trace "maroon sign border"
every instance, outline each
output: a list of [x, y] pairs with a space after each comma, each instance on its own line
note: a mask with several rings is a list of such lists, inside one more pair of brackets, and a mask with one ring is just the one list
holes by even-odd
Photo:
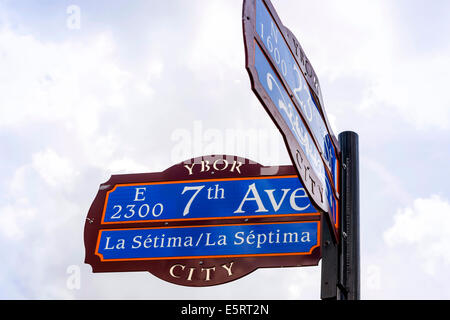
[[[190, 220], [186, 221], [178, 220], [174, 221], [134, 222], [130, 223], [106, 224], [101, 223], [107, 192], [113, 189], [117, 184], [144, 183], [162, 181], [173, 181], [246, 177], [277, 176], [288, 176], [297, 174], [293, 166], [263, 166], [255, 162], [241, 157], [220, 155], [212, 155], [191, 159], [175, 165], [161, 172], [153, 173], [113, 175], [108, 181], [100, 185], [99, 190], [90, 208], [86, 219], [84, 231], [85, 257], [85, 263], [91, 264], [93, 272], [147, 271], [161, 279], [175, 284], [194, 287], [201, 287], [221, 284], [236, 280], [260, 268], [292, 267], [299, 266], [316, 266], [321, 257], [321, 249], [319, 244], [310, 254], [295, 255], [254, 256], [250, 257], [190, 258], [151, 260], [117, 261], [102, 261], [95, 253], [100, 230], [186, 226], [245, 224], [252, 224], [272, 222], [317, 221], [319, 240], [321, 239], [321, 229], [322, 225], [320, 215], [315, 213], [301, 215], [276, 217], [238, 217], [234, 219]], [[228, 162], [237, 161], [242, 163], [239, 171], [219, 170], [212, 169], [213, 161], [218, 161], [220, 170], [223, 166], [225, 158]], [[197, 170], [190, 174], [185, 165], [194, 166]], [[201, 161], [206, 161], [210, 164], [207, 171]], [[171, 269], [176, 268], [176, 273], [169, 274]]]

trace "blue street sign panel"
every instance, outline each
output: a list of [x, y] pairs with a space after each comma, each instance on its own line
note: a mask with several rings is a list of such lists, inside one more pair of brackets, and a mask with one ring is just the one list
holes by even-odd
[[121, 261], [171, 259], [211, 258], [226, 257], [279, 256], [288, 255], [307, 255], [320, 245], [320, 221], [312, 222], [291, 222], [229, 225], [147, 228], [119, 229], [112, 229], [100, 230], [97, 246], [95, 253], [103, 261]]
[[278, 75], [282, 77], [286, 82], [293, 94], [294, 99], [300, 107], [300, 110], [318, 144], [319, 151], [324, 157], [325, 162], [332, 177], [334, 186], [338, 186], [337, 175], [337, 164], [336, 153], [324, 121], [314, 100], [305, 78], [300, 68], [288, 46], [284, 37], [277, 24], [271, 16], [267, 8], [261, 0], [256, 0], [256, 31], [260, 38], [265, 48], [275, 63]]
[[258, 45], [255, 45], [255, 67], [258, 74], [259, 80], [296, 139], [298, 144], [302, 149], [323, 187], [323, 197], [326, 199], [330, 214], [336, 225], [337, 211], [336, 202], [332, 191], [328, 176], [326, 174], [324, 166], [318, 151], [315, 147], [311, 137], [298, 112], [292, 105], [289, 96], [280, 81], [267, 59]]
[[287, 176], [251, 177], [216, 179], [172, 181], [129, 184], [118, 184], [111, 190], [107, 192], [102, 218], [102, 224], [181, 220], [194, 220], [225, 218], [254, 217], [277, 217], [314, 214], [318, 212], [311, 203], [297, 175], [289, 175]]

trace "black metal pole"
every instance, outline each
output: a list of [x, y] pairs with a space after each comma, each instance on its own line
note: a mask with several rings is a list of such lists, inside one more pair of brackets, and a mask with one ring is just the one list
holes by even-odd
[[328, 219], [322, 215], [321, 220], [322, 231], [321, 242], [321, 253], [322, 257], [321, 266], [321, 300], [336, 300], [338, 295], [338, 277], [339, 273], [338, 250], [338, 244], [336, 243], [334, 235], [332, 235], [328, 221]]
[[340, 181], [341, 185], [340, 192], [341, 197], [340, 206], [340, 227], [339, 264], [339, 284], [340, 288], [338, 298], [344, 300], [360, 300], [360, 243], [359, 220], [360, 213], [359, 190], [359, 136], [354, 132], [347, 131], [339, 134], [339, 139], [341, 150], [341, 177]]

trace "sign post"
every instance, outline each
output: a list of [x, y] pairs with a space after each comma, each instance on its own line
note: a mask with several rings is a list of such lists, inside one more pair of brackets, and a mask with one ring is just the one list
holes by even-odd
[[[338, 244], [333, 237], [330, 232], [330, 228], [324, 227], [322, 230], [322, 236], [321, 253], [322, 257], [321, 268], [321, 300], [336, 300], [338, 296], [339, 278], [339, 257]], [[324, 225], [328, 222], [322, 218], [322, 224]]]
[[359, 218], [360, 214], [359, 193], [359, 138], [357, 134], [353, 132], [347, 131], [341, 133], [339, 136], [342, 152], [342, 170], [341, 181], [342, 185], [341, 216], [341, 224], [342, 228], [341, 235], [342, 240], [340, 243], [339, 267], [340, 271], [339, 276], [341, 287], [339, 298], [345, 300], [360, 300], [360, 249]]
[[334, 242], [328, 234], [327, 228], [323, 228], [322, 239], [322, 262], [321, 285], [321, 299], [326, 300], [360, 300], [360, 265], [359, 204], [359, 139], [357, 134], [353, 132], [347, 131], [339, 134], [339, 141], [341, 145], [342, 154], [341, 195], [341, 219], [340, 224], [341, 228], [339, 233], [340, 239], [338, 244]]

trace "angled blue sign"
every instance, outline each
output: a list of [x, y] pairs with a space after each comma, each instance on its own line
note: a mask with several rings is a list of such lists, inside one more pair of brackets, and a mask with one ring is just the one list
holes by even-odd
[[327, 204], [329, 214], [335, 225], [337, 222], [337, 205], [330, 182], [325, 170], [324, 164], [317, 149], [315, 147], [312, 139], [296, 108], [293, 107], [288, 94], [270, 64], [268, 60], [258, 45], [255, 45], [255, 66], [260, 82], [290, 130], [295, 138], [298, 144], [302, 149], [318, 178], [323, 187], [322, 191], [324, 200]]
[[292, 92], [294, 100], [297, 104], [302, 115], [317, 142], [318, 147], [318, 151], [322, 154], [328, 169], [331, 175], [334, 187], [338, 185], [337, 176], [337, 161], [336, 152], [324, 121], [308, 86], [300, 67], [289, 48], [284, 37], [277, 24], [270, 14], [266, 6], [262, 0], [256, 0], [256, 31], [260, 38], [262, 44], [274, 62], [278, 75], [283, 78]]

